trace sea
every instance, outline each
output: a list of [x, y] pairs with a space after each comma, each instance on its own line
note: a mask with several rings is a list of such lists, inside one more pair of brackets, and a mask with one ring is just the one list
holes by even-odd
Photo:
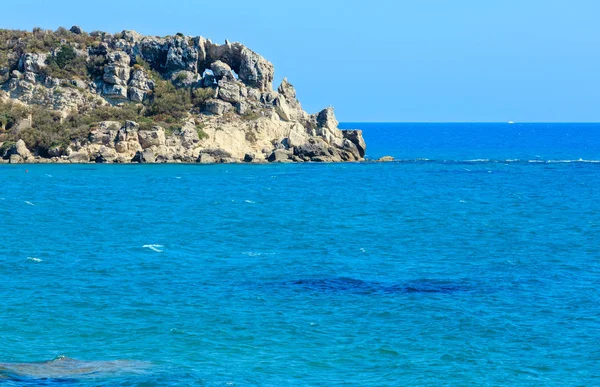
[[0, 386], [600, 386], [600, 124], [413, 124], [345, 123], [341, 127], [363, 129], [370, 159], [393, 155], [395, 162], [226, 165], [0, 165]]

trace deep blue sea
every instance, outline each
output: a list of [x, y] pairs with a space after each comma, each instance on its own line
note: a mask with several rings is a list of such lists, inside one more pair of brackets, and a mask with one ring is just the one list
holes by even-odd
[[521, 386], [600, 386], [600, 124], [343, 124], [364, 129], [370, 158], [391, 155], [402, 161], [390, 163], [248, 165], [0, 165], [0, 386], [438, 386], [442, 385]]

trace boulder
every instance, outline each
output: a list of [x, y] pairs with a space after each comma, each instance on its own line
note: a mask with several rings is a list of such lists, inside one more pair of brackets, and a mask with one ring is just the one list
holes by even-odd
[[305, 143], [301, 145], [294, 147], [294, 154], [306, 160], [311, 160], [316, 157], [325, 158], [329, 158], [333, 156], [333, 152], [328, 145], [322, 139], [318, 138], [312, 138]]
[[103, 121], [98, 124], [98, 126], [94, 127], [90, 132], [89, 140], [93, 144], [105, 145], [113, 148], [116, 137], [121, 127], [120, 122], [116, 121]]
[[198, 163], [226, 163], [235, 161], [231, 156], [231, 154], [221, 149], [205, 149], [201, 151], [197, 160]]
[[78, 26], [72, 26], [69, 31], [75, 34], [79, 35], [83, 33], [83, 30]]
[[274, 105], [276, 109], [276, 111], [280, 118], [285, 121], [291, 121], [295, 118], [290, 107], [288, 105], [285, 99], [278, 97], [273, 102]]
[[298, 124], [292, 128], [289, 133], [287, 139], [287, 143], [289, 147], [294, 147], [302, 145], [306, 142], [308, 138], [308, 134], [307, 134], [302, 126]]
[[158, 146], [165, 145], [165, 134], [164, 129], [158, 126], [154, 126], [151, 130], [141, 130], [138, 132], [139, 142], [142, 148], [146, 149], [152, 146]]
[[329, 107], [319, 112], [317, 118], [317, 122], [318, 126], [322, 128], [333, 129], [337, 129], [339, 124], [335, 116], [334, 111], [332, 107]]
[[359, 153], [360, 158], [364, 158], [366, 151], [366, 144], [362, 134], [362, 130], [342, 130], [343, 138], [348, 140], [352, 142], [356, 147]]
[[153, 151], [148, 149], [147, 150], [141, 151], [136, 152], [136, 153], [131, 162], [138, 163], [154, 163], [156, 160], [156, 158]]
[[218, 83], [218, 97], [224, 101], [232, 103], [236, 103], [241, 102], [240, 87], [234, 82], [226, 81], [221, 79]]
[[26, 53], [21, 56], [18, 65], [19, 70], [26, 72], [39, 73], [41, 69], [43, 69], [46, 65], [45, 63], [48, 55], [44, 53]]
[[235, 108], [236, 112], [240, 115], [244, 115], [248, 114], [251, 110], [251, 105], [248, 103], [244, 101], [240, 101], [235, 104]]
[[138, 102], [143, 102], [147, 95], [149, 91], [154, 88], [154, 81], [150, 80], [147, 76], [146, 72], [143, 68], [139, 68], [134, 70], [132, 74], [131, 78], [128, 84], [128, 96], [131, 101]]
[[25, 142], [21, 139], [19, 139], [14, 146], [15, 148], [16, 154], [20, 155], [24, 160], [27, 160], [33, 157], [31, 153], [26, 146]]
[[9, 158], [9, 163], [12, 164], [16, 164], [23, 163], [24, 161], [24, 160], [20, 155], [16, 154], [11, 154]]
[[393, 162], [395, 160], [394, 157], [390, 156], [384, 156], [380, 158], [377, 160], [380, 162]]
[[104, 66], [104, 72], [103, 79], [106, 83], [125, 86], [126, 85], [130, 75], [130, 64], [131, 60], [128, 54], [120, 51], [112, 52], [107, 55], [108, 64]]
[[[20, 138], [16, 143], [9, 147], [5, 154], [4, 153], [3, 158], [11, 160], [10, 163], [18, 163], [30, 160], [33, 160], [33, 156], [26, 146], [25, 142]], [[16, 155], [18, 157], [12, 157]]]
[[219, 60], [213, 62], [210, 67], [217, 81], [219, 81], [223, 79], [227, 81], [231, 81], [235, 80], [231, 67], [227, 64]]
[[115, 149], [104, 146], [102, 146], [98, 151], [95, 156], [95, 162], [98, 163], [105, 163], [114, 162], [118, 155]]
[[296, 100], [296, 91], [294, 87], [288, 82], [287, 78], [283, 78], [282, 82], [278, 88], [278, 93], [285, 97], [287, 100], [291, 101]]
[[72, 163], [89, 163], [90, 161], [90, 157], [86, 150], [79, 150], [81, 151], [73, 152], [71, 153], [68, 158]]
[[211, 99], [205, 103], [203, 109], [203, 113], [215, 115], [222, 115], [232, 110], [233, 110], [233, 106], [229, 103], [221, 100]]
[[215, 158], [211, 155], [207, 153], [201, 153], [198, 158], [197, 161], [198, 163], [205, 164], [212, 164], [216, 162]]
[[104, 95], [108, 98], [112, 99], [125, 100], [128, 98], [128, 90], [126, 86], [124, 86], [113, 84], [105, 84], [102, 90], [103, 95]]
[[268, 158], [269, 163], [270, 162], [285, 162], [290, 161], [290, 156], [289, 152], [283, 149], [275, 149]]
[[180, 138], [181, 144], [184, 148], [189, 149], [196, 147], [200, 141], [199, 135], [195, 125], [190, 122], [186, 122], [181, 129], [179, 136]]

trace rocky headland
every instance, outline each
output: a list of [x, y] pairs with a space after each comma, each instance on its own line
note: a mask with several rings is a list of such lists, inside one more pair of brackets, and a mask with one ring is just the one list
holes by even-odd
[[115, 34], [101, 32], [87, 33], [75, 26], [68, 30], [63, 28], [53, 31], [36, 28], [32, 31], [0, 30], [0, 162], [21, 163], [148, 163], [327, 162], [360, 161], [364, 159], [366, 147], [361, 130], [340, 130], [332, 107], [313, 114], [306, 113], [297, 99], [294, 87], [285, 78], [274, 91], [274, 67], [269, 61], [240, 43], [216, 44], [205, 38], [177, 35], [164, 37], [144, 36], [130, 30]]

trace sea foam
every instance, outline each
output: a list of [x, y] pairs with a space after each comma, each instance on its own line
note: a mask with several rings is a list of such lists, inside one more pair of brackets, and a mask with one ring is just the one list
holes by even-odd
[[149, 245], [144, 245], [143, 248], [147, 248], [153, 251], [158, 252], [163, 252], [163, 250], [162, 250], [164, 246], [163, 245], [153, 244], [147, 244]]

